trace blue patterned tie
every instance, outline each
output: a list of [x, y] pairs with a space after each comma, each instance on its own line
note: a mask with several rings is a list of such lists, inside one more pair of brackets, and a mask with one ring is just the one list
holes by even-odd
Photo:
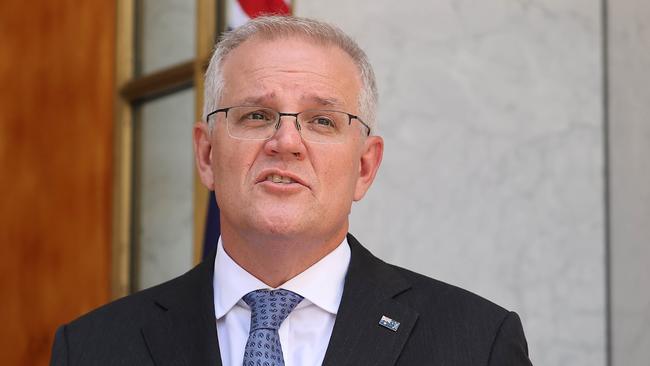
[[284, 366], [284, 361], [278, 331], [279, 327], [293, 309], [302, 301], [303, 297], [290, 291], [282, 289], [276, 290], [259, 290], [253, 291], [245, 295], [243, 299], [251, 308], [251, 323], [249, 337], [245, 348], [243, 366]]

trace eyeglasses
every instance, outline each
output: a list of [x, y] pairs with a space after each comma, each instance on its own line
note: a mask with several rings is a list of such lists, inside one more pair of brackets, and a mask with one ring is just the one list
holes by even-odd
[[273, 109], [259, 106], [235, 106], [215, 110], [207, 115], [208, 121], [219, 112], [225, 112], [228, 133], [231, 137], [246, 140], [266, 140], [271, 138], [279, 128], [281, 123], [281, 117], [286, 116], [295, 117], [295, 126], [305, 141], [320, 143], [343, 143], [355, 130], [351, 124], [353, 119], [359, 121], [367, 130], [366, 135], [370, 135], [370, 127], [357, 116], [345, 112], [332, 110], [307, 110], [297, 113], [287, 113], [279, 112]]

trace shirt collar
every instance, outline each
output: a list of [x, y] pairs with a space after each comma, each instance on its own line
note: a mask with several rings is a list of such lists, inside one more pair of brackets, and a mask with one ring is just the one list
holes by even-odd
[[[345, 277], [351, 256], [350, 248], [345, 237], [340, 245], [316, 263], [279, 287], [296, 293], [302, 296], [310, 302], [330, 313], [336, 315], [342, 296]], [[258, 289], [266, 289], [270, 287], [253, 276], [237, 264], [225, 251], [220, 237], [218, 241], [217, 250], [214, 267], [213, 285], [215, 314], [216, 318], [220, 319], [248, 293]], [[308, 304], [304, 301], [298, 306], [305, 306]]]

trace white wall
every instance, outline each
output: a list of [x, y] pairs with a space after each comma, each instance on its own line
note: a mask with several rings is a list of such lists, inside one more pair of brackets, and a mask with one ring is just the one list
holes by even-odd
[[610, 109], [609, 117], [610, 153], [611, 260], [612, 338], [612, 358], [614, 366], [646, 366], [650, 364], [650, 3], [646, 0], [609, 1], [609, 87]]
[[471, 290], [521, 314], [535, 365], [605, 365], [605, 308], [604, 159], [602, 97], [601, 1], [573, 0], [524, 1], [504, 0], [475, 1], [296, 0], [295, 15], [314, 17], [333, 22], [353, 36], [367, 52], [377, 74], [380, 91], [379, 128], [386, 141], [385, 158], [378, 179], [366, 199], [353, 207], [351, 231], [379, 257]]

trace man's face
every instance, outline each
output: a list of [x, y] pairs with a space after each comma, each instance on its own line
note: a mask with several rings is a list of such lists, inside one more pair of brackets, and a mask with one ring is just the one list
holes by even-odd
[[[282, 117], [280, 126], [273, 137], [265, 141], [236, 139], [229, 136], [225, 121], [225, 113], [218, 113], [213, 130], [210, 134], [204, 124], [194, 130], [200, 175], [204, 184], [215, 191], [222, 215], [222, 233], [232, 229], [242, 237], [260, 235], [293, 238], [327, 238], [342, 237], [348, 229], [348, 217], [353, 201], [361, 199], [371, 184], [381, 159], [383, 143], [380, 137], [365, 137], [365, 130], [358, 121], [352, 120], [352, 132], [345, 142], [338, 144], [313, 143], [304, 141], [295, 126], [295, 117]], [[319, 45], [300, 38], [269, 40], [254, 38], [245, 42], [228, 55], [223, 65], [225, 87], [219, 107], [246, 105], [257, 105], [272, 108], [278, 111], [295, 113], [310, 109], [329, 109], [358, 114], [358, 101], [361, 84], [357, 68], [350, 57], [337, 47]]]

